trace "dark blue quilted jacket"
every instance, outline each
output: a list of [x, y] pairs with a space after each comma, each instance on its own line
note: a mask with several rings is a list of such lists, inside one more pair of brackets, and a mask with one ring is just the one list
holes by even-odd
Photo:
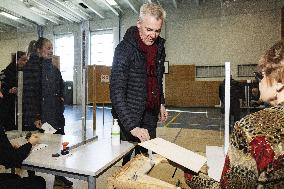
[[[116, 48], [113, 60], [111, 75], [110, 88], [110, 96], [113, 108], [113, 116], [118, 117], [124, 128], [128, 132], [134, 128], [139, 126], [142, 119], [142, 115], [144, 111], [146, 106], [147, 88], [147, 76], [146, 59], [143, 53], [139, 50], [137, 40], [136, 42], [135, 34], [137, 31], [137, 27], [133, 26], [128, 29], [123, 39]], [[156, 66], [157, 76], [157, 80], [160, 91], [161, 91], [160, 101], [163, 105], [165, 102], [163, 91], [163, 79], [165, 54], [165, 50], [164, 46], [165, 40], [160, 37], [157, 40], [158, 50]]]
[[52, 64], [51, 59], [43, 59], [39, 57], [34, 53], [24, 67], [23, 72], [23, 125], [24, 123], [23, 130], [35, 130], [34, 122], [36, 117], [40, 116], [42, 123], [48, 122], [50, 124], [56, 129], [63, 128], [65, 124], [65, 120], [63, 115], [64, 109], [64, 105], [62, 99], [64, 86], [62, 77], [59, 69]]
[[42, 87], [41, 83], [42, 79], [42, 59], [38, 56], [36, 54], [32, 54], [29, 60], [23, 69], [23, 130], [36, 130], [34, 123], [36, 117], [41, 114], [41, 107]]

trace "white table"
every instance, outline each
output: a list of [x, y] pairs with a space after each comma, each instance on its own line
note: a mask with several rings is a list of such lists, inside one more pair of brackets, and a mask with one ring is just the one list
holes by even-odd
[[[77, 141], [76, 137], [64, 136], [48, 135], [44, 134], [42, 139], [42, 143], [48, 144], [48, 147], [32, 152], [28, 157], [23, 163], [22, 168], [24, 169], [56, 175], [69, 177], [87, 181], [88, 183], [88, 189], [96, 189], [96, 178], [117, 162], [126, 154], [135, 147], [134, 145], [128, 142], [122, 141], [120, 146], [113, 146], [110, 139], [105, 139], [93, 141], [86, 144], [78, 147], [70, 151], [68, 155], [62, 155], [59, 157], [52, 157], [52, 154], [56, 153], [60, 153], [61, 142], [68, 140], [72, 143]], [[17, 139], [18, 141], [24, 139]]]

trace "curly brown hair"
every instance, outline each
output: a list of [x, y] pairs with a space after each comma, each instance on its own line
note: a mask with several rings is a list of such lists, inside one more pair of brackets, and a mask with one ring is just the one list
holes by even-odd
[[259, 67], [262, 72], [271, 79], [275, 79], [277, 82], [281, 82], [284, 83], [284, 41], [280, 41], [276, 43], [273, 46], [267, 50], [264, 55], [260, 58], [259, 63]]

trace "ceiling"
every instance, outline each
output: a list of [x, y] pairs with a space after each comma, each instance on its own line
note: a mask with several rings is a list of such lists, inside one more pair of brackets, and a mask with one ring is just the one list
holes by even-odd
[[[138, 15], [140, 5], [146, 2], [153, 2], [161, 4], [163, 6], [169, 6], [173, 8], [178, 8], [180, 2], [185, 0], [111, 0], [115, 2], [114, 4], [108, 0], [0, 0], [0, 32], [6, 32], [14, 28], [25, 28], [34, 27], [35, 25], [39, 25], [43, 26], [49, 24], [54, 24], [56, 25], [68, 22], [79, 23], [86, 20], [97, 19], [103, 19], [111, 17], [117, 17], [125, 11], [132, 11]], [[193, 0], [198, 4], [199, 0]], [[6, 13], [9, 13], [8, 18]]]

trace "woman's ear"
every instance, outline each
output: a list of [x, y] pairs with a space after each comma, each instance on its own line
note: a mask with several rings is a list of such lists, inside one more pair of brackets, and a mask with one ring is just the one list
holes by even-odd
[[141, 26], [141, 21], [140, 17], [137, 21], [136, 25], [138, 29], [139, 28], [140, 30]]

